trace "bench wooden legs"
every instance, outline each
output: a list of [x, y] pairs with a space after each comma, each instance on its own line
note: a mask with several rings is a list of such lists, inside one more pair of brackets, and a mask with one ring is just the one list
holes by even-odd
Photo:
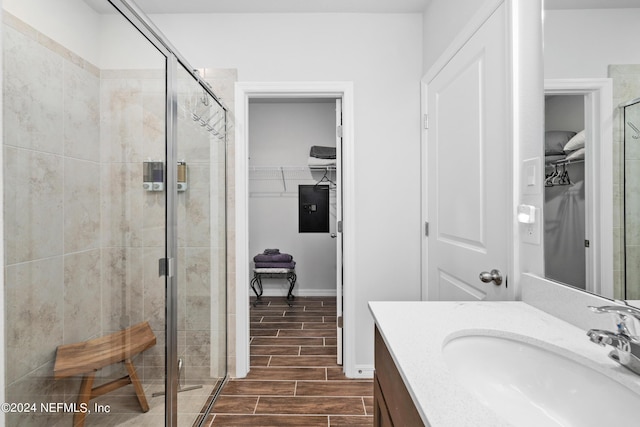
[[[77, 401], [78, 409], [83, 408], [92, 409], [89, 405], [90, 400], [127, 385], [133, 384], [138, 401], [143, 412], [149, 412], [149, 406], [143, 388], [136, 371], [135, 367], [130, 359], [126, 359], [124, 363], [127, 369], [128, 375], [116, 380], [104, 384], [94, 388], [93, 385], [95, 378], [96, 372], [94, 371], [83, 376]], [[73, 427], [84, 427], [87, 412], [74, 412], [73, 423]]]
[[[78, 410], [81, 408], [88, 407], [89, 402], [92, 397], [92, 389], [95, 377], [96, 372], [94, 371], [84, 376], [81, 383], [78, 399]], [[83, 427], [84, 425], [87, 413], [85, 412], [75, 412], [73, 418], [73, 427]]]
[[140, 405], [143, 412], [149, 412], [149, 406], [141, 383], [138, 377], [134, 366], [130, 359], [124, 361], [126, 367], [129, 374], [129, 377], [133, 385]]

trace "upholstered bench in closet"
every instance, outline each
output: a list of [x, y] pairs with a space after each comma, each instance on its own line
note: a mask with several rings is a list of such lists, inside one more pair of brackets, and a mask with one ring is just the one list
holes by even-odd
[[295, 286], [297, 279], [295, 268], [296, 263], [290, 254], [282, 253], [277, 249], [265, 249], [263, 253], [255, 256], [254, 261], [253, 277], [250, 282], [251, 287], [256, 296], [256, 299], [253, 304], [255, 308], [263, 294], [263, 287], [262, 278], [283, 278], [288, 281], [289, 287], [286, 299], [289, 306], [291, 306], [290, 301], [294, 299], [293, 290]]

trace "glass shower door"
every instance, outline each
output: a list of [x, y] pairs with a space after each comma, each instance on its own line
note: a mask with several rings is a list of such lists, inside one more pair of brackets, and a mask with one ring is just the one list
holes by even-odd
[[176, 168], [178, 207], [177, 214], [178, 240], [178, 270], [178, 364], [179, 368], [178, 391], [178, 426], [191, 426], [203, 420], [208, 410], [207, 405], [221, 386], [226, 374], [226, 223], [225, 188], [226, 182], [225, 111], [216, 101], [186, 69], [178, 64], [177, 83], [177, 160]]
[[[81, 418], [87, 426], [193, 426], [203, 421], [212, 399], [226, 377], [226, 300], [225, 111], [192, 74], [186, 63], [136, 6], [127, 0], [103, 2], [69, 1], [67, 16], [53, 2], [39, 1], [39, 7], [27, 8], [18, 0], [3, 2], [3, 126], [5, 326], [5, 402], [17, 404], [31, 401], [37, 411], [10, 412], [4, 418], [6, 426], [78, 426]], [[78, 413], [80, 398], [89, 399], [91, 412]], [[83, 357], [60, 358], [70, 348]], [[144, 343], [138, 338], [139, 324], [145, 328]], [[119, 361], [103, 355], [115, 352], [125, 359]], [[31, 27], [42, 21], [48, 15], [47, 26]], [[99, 345], [112, 336], [111, 346]], [[136, 388], [126, 381], [132, 375]]]
[[626, 104], [623, 109], [624, 131], [624, 221], [625, 282], [625, 294], [620, 298], [635, 300], [640, 298], [640, 164], [640, 99], [636, 99]]
[[[4, 191], [6, 344], [6, 402], [33, 402], [29, 409], [5, 414], [6, 426], [67, 426], [72, 425], [135, 426], [164, 424], [164, 398], [152, 395], [165, 387], [165, 277], [158, 276], [158, 259], [166, 257], [164, 167], [166, 163], [166, 57], [122, 16], [89, 8], [82, 0], [67, 2], [69, 14], [47, 14], [46, 8], [24, 8], [16, 1], [3, 2]], [[138, 339], [138, 325], [145, 327], [144, 344]], [[49, 17], [41, 29], [28, 25], [44, 21], [36, 17]], [[131, 374], [137, 389], [122, 380]], [[82, 407], [82, 395], [95, 395]]]

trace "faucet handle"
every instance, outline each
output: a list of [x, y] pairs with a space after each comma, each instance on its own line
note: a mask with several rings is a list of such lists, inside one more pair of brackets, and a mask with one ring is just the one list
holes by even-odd
[[611, 313], [617, 315], [619, 322], [617, 325], [620, 332], [624, 333], [629, 336], [634, 335], [630, 333], [628, 327], [627, 322], [631, 317], [639, 321], [640, 321], [640, 309], [634, 307], [629, 305], [612, 305], [608, 306], [602, 306], [598, 307], [592, 306], [588, 306], [591, 310], [597, 313]]

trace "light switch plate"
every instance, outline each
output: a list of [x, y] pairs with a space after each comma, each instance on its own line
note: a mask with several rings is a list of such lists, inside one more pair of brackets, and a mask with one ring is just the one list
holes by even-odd
[[543, 181], [542, 175], [543, 173], [541, 161], [540, 157], [533, 158], [524, 160], [522, 164], [522, 190], [523, 194], [540, 194], [541, 192]]

